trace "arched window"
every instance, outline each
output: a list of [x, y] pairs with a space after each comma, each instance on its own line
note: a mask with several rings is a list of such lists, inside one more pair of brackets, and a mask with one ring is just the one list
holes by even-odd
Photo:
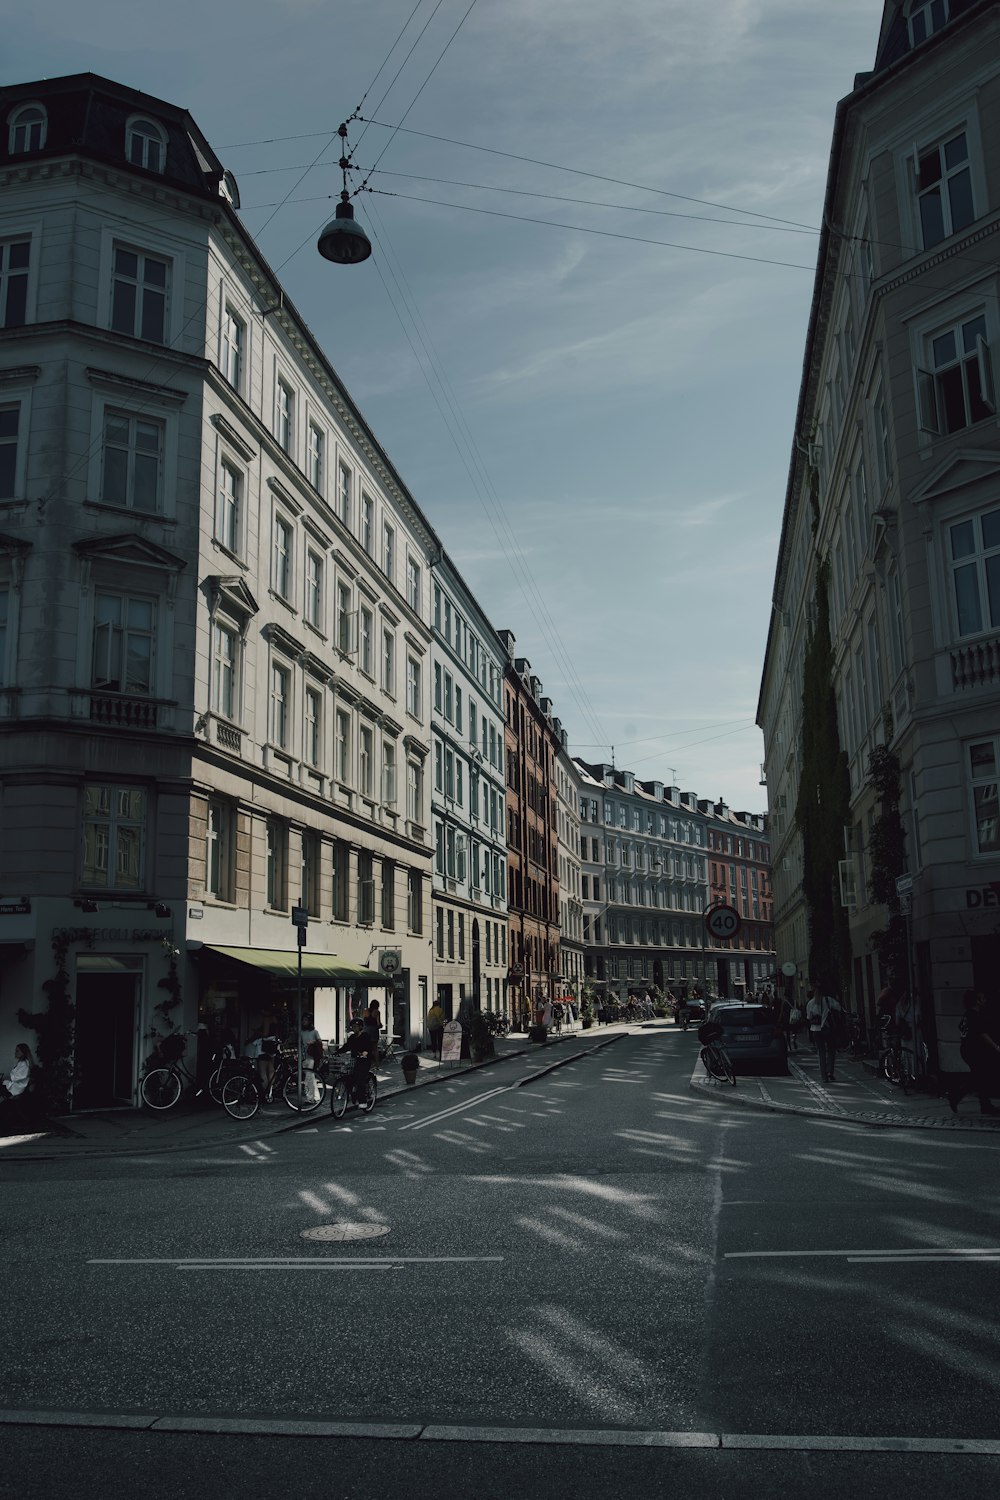
[[166, 146], [165, 135], [160, 126], [146, 118], [133, 118], [128, 123], [126, 133], [126, 153], [128, 161], [132, 164], [162, 174], [165, 164]]
[[39, 150], [44, 146], [47, 133], [47, 116], [43, 106], [36, 104], [29, 104], [16, 109], [9, 117], [9, 154], [22, 154]]
[[949, 0], [911, 0], [908, 10], [908, 21], [911, 46], [916, 47], [936, 32], [942, 29], [949, 19]]

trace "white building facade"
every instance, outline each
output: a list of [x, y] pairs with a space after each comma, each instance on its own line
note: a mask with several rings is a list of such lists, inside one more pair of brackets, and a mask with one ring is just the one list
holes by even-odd
[[61, 972], [77, 1016], [70, 1060], [75, 1108], [132, 1102], [154, 1034], [173, 1024], [232, 1031], [240, 1042], [265, 1017], [293, 1018], [286, 958], [296, 950], [292, 906], [308, 909], [307, 998], [325, 1035], [342, 1033], [348, 1008], [379, 992], [391, 1030], [420, 1030], [430, 995], [430, 566], [441, 545], [235, 214], [236, 186], [184, 110], [89, 75], [0, 90], [0, 249], [0, 519], [2, 890], [18, 894], [0, 918], [0, 1051], [26, 1036], [17, 1009], [38, 1010], [44, 983]]
[[431, 675], [433, 890], [434, 996], [449, 1017], [457, 1016], [462, 999], [470, 998], [478, 1009], [500, 1011], [503, 1002], [508, 950], [502, 674], [503, 647], [449, 558], [441, 551], [435, 562], [432, 589]]
[[553, 723], [562, 745], [556, 759], [556, 809], [558, 840], [560, 932], [560, 955], [564, 992], [581, 1001], [584, 973], [583, 903], [582, 898], [582, 830], [580, 808], [583, 782], [579, 769], [569, 753], [566, 733], [557, 718]]

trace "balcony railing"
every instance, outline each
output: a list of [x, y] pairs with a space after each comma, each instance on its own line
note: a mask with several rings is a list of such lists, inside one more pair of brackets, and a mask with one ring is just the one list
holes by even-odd
[[158, 711], [160, 707], [156, 700], [109, 693], [92, 692], [90, 696], [90, 718], [93, 722], [117, 728], [154, 729], [158, 727]]
[[1000, 683], [1000, 637], [951, 650], [952, 684], [955, 690]]

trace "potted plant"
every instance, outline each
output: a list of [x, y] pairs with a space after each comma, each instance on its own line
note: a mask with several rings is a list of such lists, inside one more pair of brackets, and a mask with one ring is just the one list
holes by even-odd
[[473, 1062], [481, 1062], [494, 1055], [495, 1051], [489, 1024], [481, 1009], [472, 1013], [470, 1028], [470, 1049]]
[[580, 1012], [582, 1029], [591, 1029], [593, 1025], [594, 1019], [593, 1004], [589, 996], [585, 996], [581, 1003]]
[[414, 1086], [417, 1073], [420, 1063], [416, 1048], [413, 1039], [411, 1038], [406, 1051], [399, 1062], [407, 1086]]

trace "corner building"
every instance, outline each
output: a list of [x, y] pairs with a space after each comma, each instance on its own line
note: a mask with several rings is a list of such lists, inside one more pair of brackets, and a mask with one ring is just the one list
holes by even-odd
[[[996, 352], [1000, 341], [1000, 5], [980, 0], [885, 4], [874, 63], [837, 107], [817, 270], [786, 494], [758, 716], [764, 734], [774, 867], [774, 911], [778, 960], [806, 977], [810, 962], [809, 914], [802, 897], [803, 847], [794, 816], [802, 770], [799, 746], [807, 641], [822, 593], [828, 602], [839, 741], [847, 761], [849, 796], [838, 896], [848, 919], [850, 955], [842, 990], [870, 1020], [882, 982], [910, 983], [920, 996], [920, 1030], [931, 1071], [959, 1071], [959, 1020], [966, 987], [998, 994], [1000, 863], [1000, 445]], [[898, 773], [898, 807], [904, 838], [898, 897], [875, 901], [870, 881], [878, 863], [880, 805], [868, 773], [871, 752], [889, 755]], [[890, 976], [881, 966], [874, 940], [894, 914], [907, 925], [904, 972]]]
[[0, 904], [0, 1053], [26, 1037], [16, 1011], [44, 1007], [44, 986], [62, 966], [75, 1009], [75, 1108], [135, 1103], [143, 1061], [174, 997], [173, 1023], [231, 1029], [241, 1042], [264, 1017], [293, 1018], [296, 904], [307, 908], [306, 997], [325, 1036], [341, 1034], [348, 1010], [377, 986], [390, 1028], [402, 1036], [422, 1025], [430, 988], [430, 565], [441, 545], [340, 380], [237, 218], [238, 188], [189, 114], [165, 102], [88, 74], [0, 89], [0, 666], [0, 888], [17, 896]]

